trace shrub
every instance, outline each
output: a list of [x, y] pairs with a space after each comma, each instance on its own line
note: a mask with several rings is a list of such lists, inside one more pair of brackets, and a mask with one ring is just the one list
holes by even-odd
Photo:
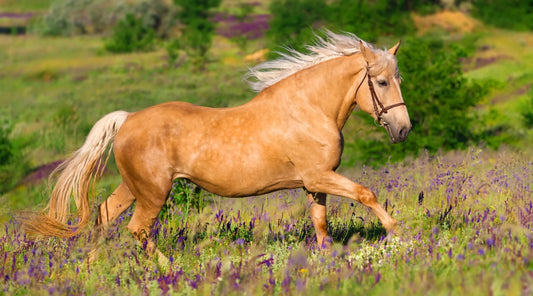
[[14, 140], [10, 138], [12, 127], [11, 123], [9, 121], [0, 118], [0, 194], [9, 190], [14, 187], [28, 170], [28, 164], [22, 154], [22, 149], [28, 145], [28, 141], [23, 139], [16, 139]]
[[12, 144], [9, 138], [8, 137], [10, 133], [10, 128], [8, 122], [4, 121], [5, 122], [0, 122], [0, 166], [7, 164], [11, 159], [13, 154], [12, 148], [13, 150]]
[[530, 91], [530, 97], [529, 99], [524, 105], [521, 112], [523, 123], [525, 127], [530, 129], [533, 128], [533, 87]]
[[153, 29], [158, 37], [163, 38], [169, 37], [174, 23], [176, 11], [173, 6], [169, 5], [163, 0], [134, 0], [128, 1], [110, 0], [59, 0], [53, 2], [49, 10], [37, 21], [32, 24], [30, 30], [32, 32], [44, 35], [61, 36], [66, 36], [78, 34], [105, 33], [109, 33], [117, 22], [117, 20], [123, 20], [127, 14], [132, 14], [142, 19], [144, 25]]
[[331, 5], [328, 18], [328, 22], [333, 26], [342, 30], [350, 32], [355, 32], [361, 38], [367, 41], [376, 41], [378, 36], [387, 35], [402, 36], [414, 32], [414, 25], [409, 13], [409, 8], [404, 1], [389, 1], [385, 0], [371, 1], [335, 0]]
[[211, 20], [213, 13], [212, 9], [220, 5], [221, 0], [174, 0], [174, 3], [180, 8], [177, 14], [180, 22], [184, 25], [181, 36], [178, 43], [180, 48], [184, 49], [195, 68], [202, 70], [207, 62], [207, 55], [212, 43], [212, 37], [215, 31], [215, 25]]
[[151, 28], [145, 26], [140, 18], [136, 18], [133, 14], [127, 14], [125, 18], [114, 27], [113, 34], [110, 40], [105, 45], [106, 50], [113, 52], [124, 52], [145, 51], [150, 50], [154, 47], [155, 33]]
[[180, 208], [183, 213], [187, 216], [194, 208], [198, 214], [204, 209], [207, 204], [207, 201], [204, 196], [202, 189], [191, 182], [185, 179], [178, 179], [174, 181], [168, 200], [159, 215], [159, 217], [167, 217], [172, 211], [171, 207], [176, 207]]
[[402, 36], [414, 32], [414, 25], [410, 15], [410, 11], [422, 10], [426, 11], [431, 7], [439, 7], [432, 1], [423, 0], [417, 1], [396, 1], [378, 0], [374, 1], [358, 0], [336, 0], [332, 1], [318, 0], [274, 0], [269, 7], [272, 17], [268, 34], [271, 42], [274, 46], [284, 45], [302, 51], [302, 45], [308, 43], [313, 37], [312, 30], [317, 24], [331, 27], [337, 30], [352, 32], [367, 41], [375, 41], [378, 36], [389, 35]]
[[48, 12], [42, 17], [40, 21], [35, 23], [31, 28], [32, 31], [42, 35], [59, 36], [66, 36], [74, 34], [76, 30], [85, 31], [80, 18], [76, 16], [88, 6], [93, 0], [67, 0], [63, 1], [54, 1]]
[[267, 34], [273, 46], [278, 46], [291, 47], [301, 51], [303, 45], [308, 43], [313, 38], [313, 34], [312, 30], [318, 22], [325, 21], [328, 7], [325, 0], [274, 0], [270, 5], [270, 10], [272, 18], [269, 24], [270, 28]]
[[533, 30], [533, 6], [531, 1], [515, 0], [473, 0], [473, 15], [487, 24], [506, 29], [517, 30]]

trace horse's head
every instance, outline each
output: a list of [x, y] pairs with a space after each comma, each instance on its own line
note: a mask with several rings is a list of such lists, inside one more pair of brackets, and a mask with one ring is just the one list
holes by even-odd
[[360, 42], [360, 49], [367, 66], [364, 77], [359, 86], [356, 102], [362, 110], [374, 117], [377, 122], [387, 130], [391, 142], [396, 143], [404, 141], [407, 137], [412, 126], [409, 117], [406, 105], [403, 100], [400, 88], [401, 80], [398, 70], [396, 55], [400, 45], [400, 41], [388, 51], [374, 50], [368, 47], [364, 42]]

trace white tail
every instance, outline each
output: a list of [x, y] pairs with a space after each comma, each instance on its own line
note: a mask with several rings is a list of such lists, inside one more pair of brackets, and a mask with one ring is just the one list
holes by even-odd
[[[82, 147], [60, 165], [52, 175], [60, 174], [53, 190], [48, 206], [43, 212], [22, 218], [23, 225], [27, 232], [40, 235], [51, 236], [70, 237], [75, 235], [86, 226], [90, 218], [91, 204], [89, 197], [89, 190], [94, 182], [101, 174], [110, 154], [103, 158], [118, 131], [127, 118], [129, 113], [124, 111], [115, 111], [103, 117], [94, 125]], [[73, 196], [77, 208], [78, 222], [70, 225], [66, 223], [70, 215], [70, 201]]]

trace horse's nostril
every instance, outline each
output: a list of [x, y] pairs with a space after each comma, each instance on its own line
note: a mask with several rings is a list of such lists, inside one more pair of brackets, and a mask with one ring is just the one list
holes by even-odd
[[405, 128], [401, 128], [399, 132], [399, 134], [400, 138], [405, 139], [407, 136], [409, 132], [409, 129], [408, 129], [404, 127]]

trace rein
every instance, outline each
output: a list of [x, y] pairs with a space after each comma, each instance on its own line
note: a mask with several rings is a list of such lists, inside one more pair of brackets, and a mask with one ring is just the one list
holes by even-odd
[[[368, 78], [368, 84], [369, 90], [371, 94], [374, 111], [377, 119], [378, 124], [383, 125], [387, 125], [387, 123], [383, 121], [382, 115], [387, 113], [387, 111], [393, 108], [401, 106], [406, 105], [404, 102], [393, 104], [386, 107], [382, 104], [377, 95], [374, 88], [373, 82], [371, 81], [371, 77], [369, 73], [369, 67], [367, 66], [365, 75], [363, 79], [359, 85], [356, 91], [356, 96], [358, 91], [365, 79], [366, 78]], [[381, 111], [378, 110], [381, 109]]]

